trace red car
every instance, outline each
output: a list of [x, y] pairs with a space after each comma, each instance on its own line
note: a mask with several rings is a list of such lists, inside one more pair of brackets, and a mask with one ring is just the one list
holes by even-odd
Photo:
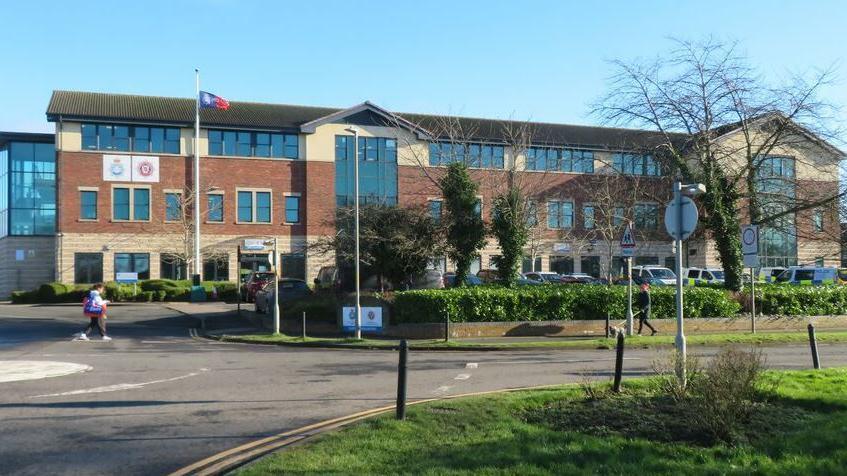
[[257, 292], [274, 279], [274, 274], [271, 272], [252, 272], [242, 287], [242, 296], [245, 301], [250, 302], [254, 301]]

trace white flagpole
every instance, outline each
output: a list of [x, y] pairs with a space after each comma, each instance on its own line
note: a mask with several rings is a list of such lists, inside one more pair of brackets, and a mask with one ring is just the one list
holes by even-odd
[[202, 261], [200, 251], [200, 164], [199, 149], [200, 135], [199, 98], [200, 90], [199, 69], [195, 69], [196, 83], [195, 106], [195, 137], [193, 150], [194, 154], [194, 205], [193, 209], [194, 221], [194, 285], [200, 285]]

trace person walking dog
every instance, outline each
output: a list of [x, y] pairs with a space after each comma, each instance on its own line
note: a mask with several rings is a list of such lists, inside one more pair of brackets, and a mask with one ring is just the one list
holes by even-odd
[[81, 332], [76, 335], [77, 340], [89, 340], [88, 335], [96, 327], [103, 341], [109, 341], [113, 340], [106, 334], [107, 306], [110, 302], [102, 298], [105, 288], [103, 283], [97, 283], [91, 289], [83, 302], [83, 313], [90, 319], [89, 324], [84, 331]]
[[650, 286], [647, 282], [641, 284], [639, 296], [639, 304], [640, 308], [639, 319], [639, 326], [638, 333], [640, 336], [645, 325], [652, 331], [651, 335], [657, 334], [657, 331], [649, 322], [651, 310], [651, 305]]

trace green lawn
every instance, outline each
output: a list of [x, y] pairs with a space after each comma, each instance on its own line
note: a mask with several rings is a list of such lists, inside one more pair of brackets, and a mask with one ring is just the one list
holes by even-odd
[[[538, 419], [544, 412], [557, 407], [597, 413], [600, 409], [576, 386], [434, 402], [409, 407], [406, 421], [398, 422], [388, 415], [373, 418], [267, 457], [237, 472], [241, 475], [287, 474], [647, 474], [695, 474], [847, 474], [847, 368], [818, 371], [788, 371], [767, 373], [767, 378], [779, 383], [764, 409], [749, 426], [754, 435], [737, 445], [668, 442], [666, 435], [651, 438], [629, 430], [595, 424], [590, 428], [562, 426], [561, 421]], [[648, 381], [635, 381], [626, 386], [624, 395], [608, 400], [636, 423], [644, 413], [642, 404], [652, 391]]]
[[[463, 348], [494, 349], [553, 348], [606, 349], [615, 347], [615, 340], [602, 338], [546, 338], [540, 337], [538, 341], [518, 340], [511, 342], [504, 342], [500, 340], [467, 342], [460, 339], [454, 339], [448, 342], [441, 340], [410, 340], [410, 349], [454, 349]], [[267, 334], [251, 334], [249, 335], [227, 336], [220, 337], [225, 341], [265, 344], [378, 348], [391, 348], [399, 344], [397, 340], [382, 339], [324, 338], [305, 338]], [[756, 334], [744, 333], [709, 334], [687, 336], [687, 345], [713, 345], [746, 344], [758, 345], [801, 344], [808, 344], [808, 334], [804, 332], [760, 332]], [[673, 346], [675, 336], [669, 335], [629, 337], [626, 344], [630, 347], [644, 348], [666, 346]], [[832, 343], [847, 342], [847, 332], [818, 332], [817, 337], [819, 343]]]

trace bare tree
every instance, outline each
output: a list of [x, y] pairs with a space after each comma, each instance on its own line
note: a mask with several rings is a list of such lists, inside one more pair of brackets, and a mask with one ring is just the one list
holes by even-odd
[[[726, 274], [726, 285], [736, 290], [741, 286], [740, 222], [745, 214], [755, 223], [768, 224], [801, 210], [838, 200], [838, 191], [806, 201], [786, 196], [781, 199], [782, 206], [765, 214], [761, 201], [762, 164], [775, 153], [797, 146], [798, 139], [827, 146], [821, 139], [833, 136], [823, 125], [831, 107], [819, 98], [821, 91], [831, 80], [831, 70], [816, 73], [811, 81], [794, 81], [780, 87], [769, 87], [737, 52], [735, 44], [726, 44], [709, 39], [702, 42], [676, 41], [676, 48], [671, 54], [651, 61], [613, 61], [615, 71], [608, 94], [598, 101], [593, 112], [607, 123], [654, 129], [652, 150], [667, 168], [681, 179], [705, 184], [708, 190], [702, 197], [705, 224], [714, 241]], [[806, 165], [813, 167], [829, 166], [831, 161], [817, 161]]]

